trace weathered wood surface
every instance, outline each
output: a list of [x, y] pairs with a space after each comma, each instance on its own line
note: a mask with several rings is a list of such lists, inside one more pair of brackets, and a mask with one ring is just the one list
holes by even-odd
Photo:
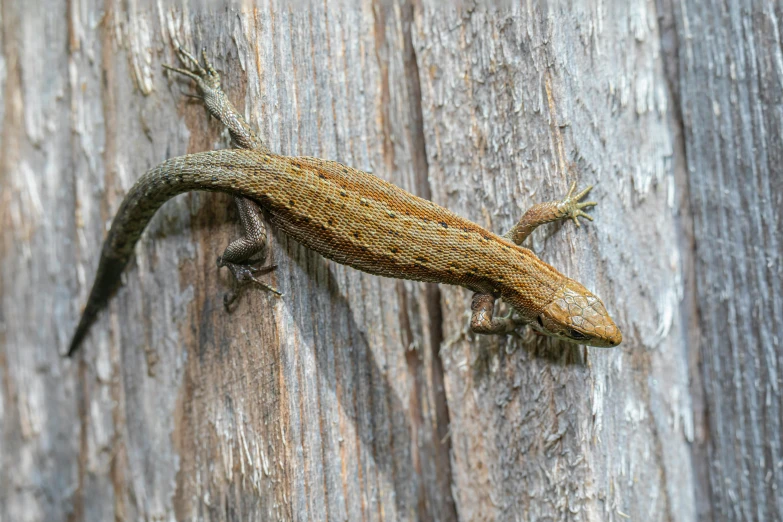
[[[570, 223], [545, 227], [534, 234], [530, 246], [544, 258], [601, 295], [623, 329], [625, 338], [619, 350], [576, 348], [546, 340], [527, 342], [477, 338], [465, 332], [464, 291], [444, 288], [444, 344], [442, 352], [450, 414], [455, 498], [462, 519], [542, 520], [693, 520], [695, 515], [688, 442], [693, 433], [684, 333], [679, 315], [681, 274], [673, 202], [675, 181], [673, 155], [675, 136], [670, 128], [667, 85], [660, 57], [655, 5], [647, 1], [599, 2], [551, 2], [507, 11], [482, 9], [444, 14], [425, 9], [416, 24], [415, 39], [421, 74], [423, 116], [434, 200], [499, 232], [509, 228], [533, 202], [562, 196], [573, 179], [582, 185], [597, 184], [590, 198], [599, 200], [594, 222], [577, 229]], [[575, 162], [576, 173], [566, 171]]]
[[701, 341], [691, 349], [698, 352], [703, 385], [705, 435], [699, 439], [699, 452], [703, 452], [707, 495], [704, 520], [753, 521], [783, 521], [783, 235], [783, 96], [782, 3], [778, 1], [719, 2], [687, 0], [674, 9], [680, 53], [678, 75], [686, 149], [695, 252], [696, 293]]
[[227, 274], [217, 271], [214, 260], [238, 230], [230, 198], [202, 193], [179, 198], [157, 214], [126, 277], [126, 284], [93, 330], [82, 357], [69, 361], [59, 358], [91, 283], [102, 238], [123, 194], [143, 171], [169, 157], [229, 145], [216, 122], [182, 94], [193, 88], [162, 73], [161, 63], [172, 62], [172, 36], [188, 46], [205, 46], [224, 76], [226, 90], [276, 151], [337, 158], [420, 193], [427, 182], [415, 83], [411, 82], [410, 8], [383, 8], [364, 1], [336, 11], [323, 5], [297, 11], [281, 0], [242, 14], [232, 10], [197, 13], [155, 8], [129, 14], [111, 6], [43, 2], [3, 4], [4, 66], [2, 307], [3, 519], [13, 520], [210, 519], [255, 520], [360, 520], [453, 519], [445, 402], [439, 358], [440, 336], [436, 288], [371, 277], [330, 263], [280, 236], [274, 236], [272, 261], [281, 266], [274, 277], [285, 299], [249, 290], [231, 316], [222, 309]]
[[[2, 3], [0, 182], [0, 520], [585, 520], [780, 520], [780, 326], [764, 318], [781, 316], [780, 247], [781, 178], [772, 174], [780, 149], [780, 91], [779, 4], [748, 2], [750, 9], [686, 2], [628, 0], [444, 5], [434, 0], [311, 2], [259, 1], [247, 6], [205, 10], [162, 7], [40, 0]], [[275, 151], [333, 158], [363, 168], [500, 232], [508, 227], [534, 202], [562, 196], [571, 180], [595, 184], [595, 223], [544, 226], [528, 244], [545, 259], [601, 295], [626, 335], [620, 350], [576, 348], [541, 339], [476, 338], [467, 331], [469, 296], [463, 290], [379, 279], [330, 263], [275, 233], [271, 261], [281, 266], [272, 280], [287, 294], [281, 300], [251, 289], [230, 316], [221, 307], [228, 279], [213, 262], [238, 229], [230, 198], [212, 194], [184, 195], [162, 208], [140, 245], [123, 288], [94, 328], [79, 360], [60, 358], [91, 283], [102, 238], [124, 193], [142, 172], [170, 156], [229, 146], [226, 136], [199, 104], [186, 100], [187, 83], [163, 74], [160, 64], [173, 62], [172, 40], [207, 49], [224, 75], [224, 88]]]

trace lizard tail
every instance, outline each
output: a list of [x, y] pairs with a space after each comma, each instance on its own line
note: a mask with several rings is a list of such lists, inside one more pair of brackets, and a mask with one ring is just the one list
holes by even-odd
[[135, 246], [155, 212], [168, 200], [179, 194], [195, 190], [235, 193], [242, 191], [242, 181], [248, 181], [248, 169], [236, 168], [244, 166], [260, 169], [256, 151], [225, 150], [193, 154], [168, 160], [143, 175], [128, 192], [118, 210], [104, 244], [95, 280], [79, 323], [69, 345], [67, 355], [72, 356], [78, 349], [98, 315], [119, 287], [121, 274], [131, 258]]
[[71, 340], [67, 354], [69, 358], [76, 352], [103, 307], [119, 286], [120, 276], [128, 260], [123, 261], [106, 257], [102, 255], [94, 284], [79, 323]]

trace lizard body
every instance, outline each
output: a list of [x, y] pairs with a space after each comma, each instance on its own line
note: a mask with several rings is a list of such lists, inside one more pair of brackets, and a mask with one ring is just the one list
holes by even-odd
[[[575, 281], [571, 280], [519, 244], [539, 224], [568, 217], [586, 216], [580, 209], [595, 203], [577, 203], [586, 191], [571, 197], [574, 187], [563, 202], [538, 204], [503, 238], [470, 221], [375, 176], [336, 162], [310, 157], [288, 157], [274, 154], [263, 146], [219, 89], [219, 77], [208, 64], [196, 74], [187, 70], [173, 69], [198, 79], [213, 75], [218, 86], [198, 85], [211, 112], [228, 125], [237, 143], [246, 148], [197, 153], [167, 160], [142, 176], [128, 192], [118, 211], [105, 242], [94, 285], [68, 353], [76, 350], [95, 318], [120, 283], [120, 276], [151, 217], [164, 202], [179, 194], [194, 190], [224, 192], [236, 196], [244, 222], [255, 222], [254, 234], [265, 241], [266, 234], [260, 221], [253, 218], [253, 201], [266, 211], [271, 223], [305, 246], [334, 261], [375, 275], [461, 286], [474, 291], [472, 328], [479, 333], [509, 333], [522, 324], [529, 324], [542, 333], [575, 342], [600, 346], [616, 346], [623, 338], [599, 299]], [[264, 246], [251, 247], [237, 241], [226, 249], [225, 262], [240, 280], [246, 258]], [[494, 299], [501, 298], [515, 310], [516, 317], [493, 318]], [[181, 55], [198, 65], [194, 58], [180, 49]]]

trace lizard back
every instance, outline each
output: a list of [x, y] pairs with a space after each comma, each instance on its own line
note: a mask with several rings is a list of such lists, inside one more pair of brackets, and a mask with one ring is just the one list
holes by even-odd
[[397, 278], [458, 285], [477, 291], [495, 293], [503, 286], [524, 284], [533, 296], [540, 296], [542, 307], [561, 285], [564, 276], [529, 251], [430, 201], [416, 196], [373, 175], [334, 161], [308, 157], [289, 157], [255, 153], [264, 167], [257, 177], [260, 193], [250, 196], [270, 212], [273, 223], [302, 244], [335, 261], [373, 274]]
[[307, 157], [287, 157], [256, 150], [231, 149], [192, 154], [167, 160], [140, 177], [121, 203], [104, 244], [94, 284], [68, 353], [76, 349], [100, 310], [115, 291], [135, 246], [153, 215], [161, 205], [178, 194], [191, 191], [210, 191], [223, 192], [256, 200], [269, 214], [274, 224], [305, 246], [336, 262], [373, 274], [397, 278], [458, 285], [474, 291], [515, 297], [514, 307], [534, 314], [548, 304], [568, 279], [529, 251], [430, 201], [418, 197], [373, 175], [336, 162]]

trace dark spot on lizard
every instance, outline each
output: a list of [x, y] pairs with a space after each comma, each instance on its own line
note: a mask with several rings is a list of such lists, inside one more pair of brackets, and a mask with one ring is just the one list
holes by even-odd
[[356, 230], [353, 234], [353, 236], [357, 239], [359, 239], [360, 235], [361, 234], [357, 231]]
[[326, 179], [326, 177], [323, 173], [319, 173], [318, 176], [321, 179]]
[[334, 224], [334, 222], [332, 218], [328, 218], [327, 220], [327, 224], [330, 226], [333, 226]]
[[422, 263], [426, 263], [429, 261], [426, 258], [422, 257], [415, 257], [416, 261], [418, 261]]
[[289, 206], [293, 206], [295, 205], [295, 201], [293, 200], [289, 200]]
[[390, 250], [393, 253], [397, 253], [400, 251], [395, 247], [391, 247]]
[[440, 225], [444, 228], [448, 228], [448, 224], [446, 222], [442, 221], [441, 220]]

